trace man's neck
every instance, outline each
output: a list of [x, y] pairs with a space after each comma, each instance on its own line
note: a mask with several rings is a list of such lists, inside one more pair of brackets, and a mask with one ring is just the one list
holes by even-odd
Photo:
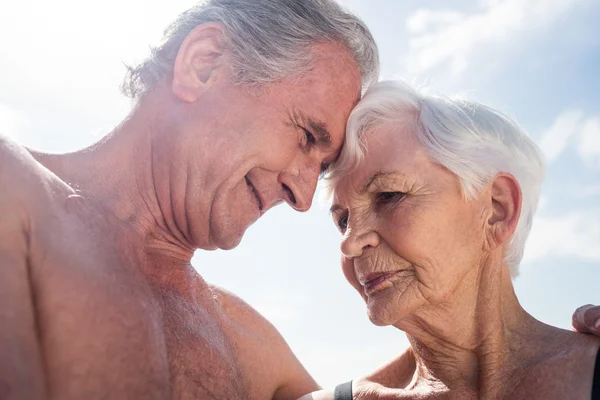
[[80, 193], [86, 203], [92, 204], [100, 210], [127, 224], [131, 232], [145, 248], [144, 251], [158, 258], [166, 258], [178, 263], [189, 264], [194, 250], [186, 232], [181, 229], [177, 223], [177, 218], [170, 204], [165, 204], [171, 197], [158, 192], [162, 189], [157, 188], [154, 166], [154, 139], [157, 133], [152, 130], [157, 125], [149, 111], [138, 106], [131, 113], [115, 130], [90, 147], [71, 153], [56, 155], [31, 151], [35, 158], [48, 169]]
[[533, 359], [539, 356], [539, 348], [524, 338], [545, 337], [549, 328], [526, 313], [520, 305], [515, 295], [508, 269], [499, 256], [492, 256], [480, 270], [464, 279], [458, 291], [450, 296], [447, 304], [427, 306], [431, 309], [420, 311], [408, 321], [398, 322], [397, 327], [407, 332], [414, 353], [416, 364], [415, 375], [411, 385], [428, 384], [439, 384], [450, 390], [473, 393], [476, 398], [494, 398], [502, 393], [506, 378], [531, 364]]

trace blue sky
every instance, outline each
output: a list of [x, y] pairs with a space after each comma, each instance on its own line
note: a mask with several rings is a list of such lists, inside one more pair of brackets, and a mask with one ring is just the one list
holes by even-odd
[[[383, 78], [403, 77], [427, 84], [444, 93], [457, 93], [494, 106], [515, 117], [542, 148], [549, 162], [541, 202], [515, 288], [524, 307], [541, 321], [568, 328], [572, 311], [583, 303], [600, 303], [600, 29], [600, 3], [594, 0], [532, 0], [442, 1], [348, 0], [344, 3], [367, 22], [380, 45]], [[122, 63], [139, 59], [159, 38], [164, 25], [194, 1], [107, 0], [102, 2], [24, 0], [3, 6], [0, 15], [0, 130], [35, 148], [55, 152], [70, 151], [92, 143], [109, 131], [125, 116], [131, 104], [117, 90], [125, 70]], [[328, 215], [327, 206], [316, 203], [311, 211], [303, 215], [281, 205], [251, 227], [241, 245], [230, 252], [198, 252], [192, 262], [208, 279], [235, 292], [268, 317], [282, 333], [303, 363], [322, 385], [331, 386], [371, 370], [401, 351], [407, 344], [403, 334], [393, 329], [370, 326], [363, 302], [344, 280], [339, 265], [339, 236]]]

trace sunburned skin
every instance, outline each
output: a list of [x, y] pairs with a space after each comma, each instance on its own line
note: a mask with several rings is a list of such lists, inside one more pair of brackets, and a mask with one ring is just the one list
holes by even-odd
[[[22, 211], [12, 222], [3, 217], [1, 229], [24, 232], [21, 237], [0, 247], [1, 265], [7, 268], [6, 260], [18, 257], [17, 248], [28, 255], [5, 279], [23, 278], [28, 283], [13, 317], [16, 327], [25, 319], [36, 328], [16, 335], [12, 340], [20, 342], [26, 351], [36, 355], [22, 368], [30, 375], [35, 371], [39, 379], [33, 379], [28, 386], [2, 393], [2, 398], [48, 398], [75, 399], [114, 398], [175, 399], [196, 398], [233, 399], [295, 398], [318, 387], [295, 359], [283, 340], [269, 323], [237, 297], [204, 281], [191, 266], [169, 257], [156, 257], [143, 251], [128, 225], [106, 214], [99, 205], [79, 194], [39, 164], [25, 151], [8, 153], [7, 144], [2, 145], [2, 188], [17, 185], [22, 189], [2, 198], [2, 208]], [[2, 375], [6, 378], [19, 371], [12, 368], [24, 359], [15, 353], [14, 363], [2, 364]], [[288, 393], [280, 384], [293, 369], [298, 387]], [[142, 272], [170, 265], [168, 273], [152, 275]], [[4, 292], [0, 297], [9, 300], [10, 293]]]
[[[224, 331], [232, 331], [235, 322], [222, 317], [220, 296], [198, 277], [193, 281], [181, 279], [189, 285], [187, 292], [176, 292], [148, 279], [137, 268], [148, 258], [130, 247], [131, 236], [126, 225], [107, 216], [92, 201], [74, 193], [72, 189], [38, 165], [26, 154], [17, 155], [29, 167], [27, 176], [6, 162], [6, 152], [2, 168], [14, 170], [13, 179], [30, 190], [30, 195], [23, 199], [18, 192], [14, 201], [18, 200], [27, 213], [29, 227], [23, 222], [21, 228], [27, 237], [28, 261], [23, 267], [27, 270], [29, 288], [35, 295], [29, 302], [28, 313], [35, 318], [38, 344], [41, 352], [38, 362], [44, 371], [44, 384], [30, 389], [30, 394], [60, 394], [60, 398], [115, 398], [212, 398], [216, 392], [223, 399], [246, 398], [250, 387], [240, 377], [237, 359], [232, 343], [236, 338]], [[198, 361], [203, 354], [211, 354], [210, 363]], [[179, 265], [178, 275], [189, 273], [185, 265]]]
[[[195, 249], [231, 248], [239, 243], [247, 227], [273, 206], [285, 202], [300, 212], [309, 209], [321, 170], [336, 159], [343, 141], [345, 121], [361, 93], [360, 71], [345, 48], [333, 43], [315, 45], [315, 65], [309, 73], [267, 86], [259, 96], [231, 83], [230, 70], [213, 47], [222, 34], [214, 24], [200, 25], [182, 46], [183, 56], [176, 62], [173, 82], [163, 83], [137, 105], [130, 115], [113, 133], [87, 150], [64, 155], [52, 155], [29, 150], [7, 139], [0, 140], [0, 326], [0, 399], [208, 399], [229, 400], [296, 399], [319, 388], [272, 325], [238, 297], [205, 281], [190, 263]], [[195, 70], [200, 59], [212, 68], [208, 81], [201, 81]]]

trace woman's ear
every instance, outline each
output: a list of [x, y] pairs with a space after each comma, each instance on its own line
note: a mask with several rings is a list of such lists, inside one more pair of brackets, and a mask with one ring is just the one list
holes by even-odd
[[501, 173], [496, 176], [492, 182], [490, 191], [491, 211], [491, 215], [488, 220], [488, 225], [490, 236], [490, 242], [493, 247], [497, 247], [505, 243], [512, 235], [516, 229], [520, 216], [522, 201], [522, 195], [520, 187], [516, 179], [511, 174]]
[[185, 102], [191, 103], [196, 101], [205, 90], [211, 77], [222, 61], [222, 56], [224, 49], [223, 29], [220, 24], [211, 22], [199, 25], [190, 32], [181, 45], [174, 63], [173, 73], [172, 90], [176, 97]]

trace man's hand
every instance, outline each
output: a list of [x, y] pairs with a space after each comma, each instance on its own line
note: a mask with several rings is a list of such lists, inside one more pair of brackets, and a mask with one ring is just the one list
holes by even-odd
[[572, 324], [575, 329], [579, 332], [584, 333], [590, 333], [600, 337], [600, 306], [596, 306], [588, 304], [577, 309], [574, 313], [572, 319]]

